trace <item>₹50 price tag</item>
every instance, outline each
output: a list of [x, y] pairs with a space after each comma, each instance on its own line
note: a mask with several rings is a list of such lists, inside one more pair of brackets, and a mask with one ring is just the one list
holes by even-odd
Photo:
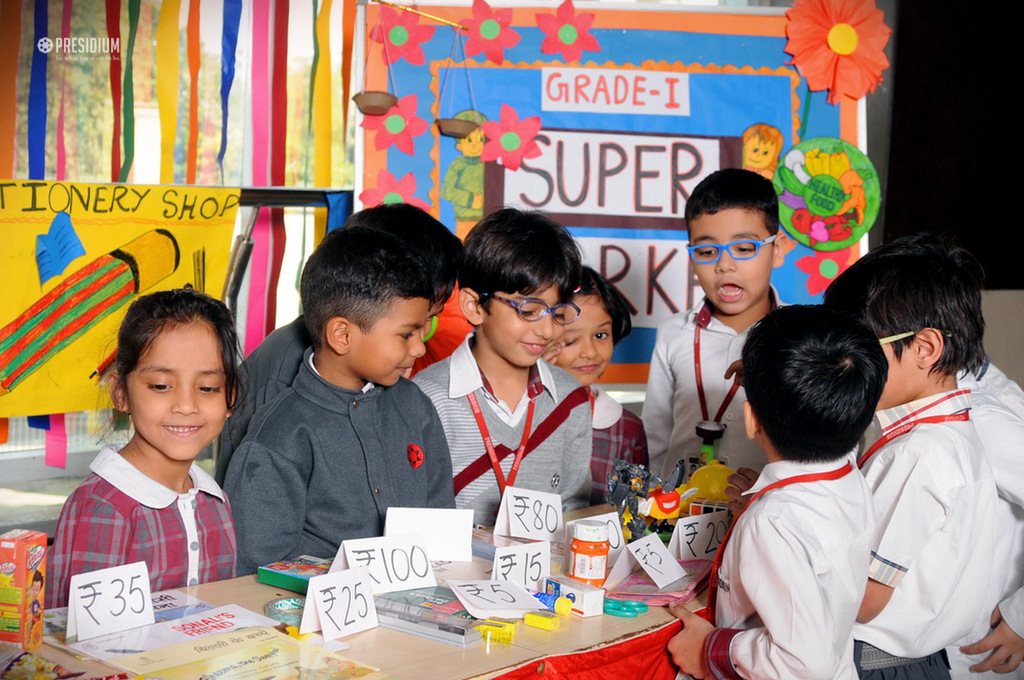
[[150, 580], [146, 563], [138, 562], [76, 575], [71, 577], [67, 630], [68, 643], [95, 637], [99, 635], [118, 632], [155, 623], [150, 588]]
[[307, 605], [304, 609], [299, 634], [321, 631], [325, 640], [332, 640], [379, 626], [372, 593], [370, 572], [364, 567], [328, 573], [310, 579], [307, 595]]

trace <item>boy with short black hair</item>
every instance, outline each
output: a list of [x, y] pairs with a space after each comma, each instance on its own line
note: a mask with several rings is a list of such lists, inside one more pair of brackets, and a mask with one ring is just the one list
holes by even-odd
[[984, 449], [974, 426], [970, 390], [957, 387], [957, 373], [976, 370], [984, 360], [979, 270], [954, 252], [882, 246], [855, 263], [826, 289], [825, 305], [865, 320], [879, 337], [889, 363], [889, 374], [866, 450], [858, 462], [872, 491], [877, 527], [867, 588], [854, 633], [857, 644], [855, 660], [863, 678], [950, 677], [944, 648], [965, 638], [980, 617], [989, 615], [995, 602], [992, 569], [995, 554], [996, 488]]
[[227, 472], [224, 489], [230, 489], [238, 542], [238, 573], [253, 573], [260, 565], [301, 555], [333, 557], [343, 540], [381, 535], [389, 506], [454, 507], [450, 458], [440, 422], [429, 400], [402, 375], [423, 352], [422, 327], [428, 318], [433, 290], [428, 272], [398, 239], [379, 230], [356, 227], [329, 232], [307, 263], [301, 279], [301, 298], [312, 343], [291, 386], [257, 413]]
[[763, 453], [743, 435], [742, 418], [743, 388], [734, 383], [731, 366], [738, 361], [749, 328], [779, 303], [770, 283], [772, 269], [783, 264], [784, 252], [775, 242], [779, 232], [778, 200], [772, 183], [754, 172], [732, 168], [714, 172], [697, 185], [685, 206], [691, 264], [706, 297], [691, 310], [673, 315], [659, 326], [651, 360], [643, 416], [652, 471], [667, 478], [680, 460], [687, 461], [691, 472], [700, 458], [703, 437], [697, 434], [697, 426], [722, 432], [715, 445], [717, 458], [753, 479], [764, 464]]
[[460, 508], [473, 508], [477, 524], [492, 525], [506, 485], [560, 494], [565, 511], [585, 507], [589, 499], [589, 462], [591, 454], [590, 408], [587, 390], [566, 372], [541, 361], [542, 354], [560, 331], [561, 326], [574, 322], [580, 310], [570, 302], [580, 281], [581, 266], [578, 248], [565, 228], [541, 213], [505, 208], [487, 215], [466, 238], [459, 278], [461, 309], [476, 330], [449, 358], [422, 371], [413, 380], [433, 402], [441, 418], [451, 453], [456, 501]]
[[851, 633], [866, 583], [874, 525], [870, 491], [853, 463], [852, 453], [870, 421], [886, 380], [887, 363], [875, 336], [864, 324], [818, 306], [791, 306], [774, 310], [752, 328], [742, 353], [747, 397], [744, 407], [746, 433], [763, 448], [768, 462], [749, 493], [751, 497], [720, 549], [708, 602], [716, 628], [681, 605], [672, 608], [685, 627], [668, 645], [678, 667], [695, 677], [719, 679], [792, 678], [853, 680], [857, 675], [853, 663], [853, 639]]

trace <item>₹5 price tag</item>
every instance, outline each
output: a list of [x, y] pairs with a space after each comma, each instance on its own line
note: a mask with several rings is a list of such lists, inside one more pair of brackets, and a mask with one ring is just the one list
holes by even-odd
[[310, 579], [307, 595], [307, 605], [304, 609], [299, 634], [321, 631], [325, 640], [332, 640], [379, 626], [372, 593], [370, 572], [364, 567], [328, 573]]
[[132, 564], [118, 566], [72, 576], [70, 584], [70, 597], [68, 613], [67, 636], [68, 643], [92, 638], [102, 634], [113, 633], [155, 623], [150, 588], [150, 580], [146, 563], [140, 561]]

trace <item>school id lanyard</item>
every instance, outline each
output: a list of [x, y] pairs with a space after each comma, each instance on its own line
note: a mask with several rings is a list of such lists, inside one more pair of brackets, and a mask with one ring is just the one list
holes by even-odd
[[[697, 323], [694, 331], [694, 366], [696, 383], [703, 420], [708, 422], [709, 414], [703, 385], [700, 354], [700, 342], [701, 328], [700, 323]], [[739, 383], [734, 381], [729, 391], [723, 400], [714, 418], [714, 423], [720, 423], [726, 409], [732, 400], [739, 387]]]
[[[839, 479], [853, 471], [853, 464], [849, 461], [842, 466], [834, 470], [823, 472], [800, 475], [778, 481], [770, 484], [753, 495], [740, 515], [763, 495], [769, 491], [791, 485], [809, 483], [819, 481], [829, 481]], [[734, 521], [720, 544], [712, 566], [709, 586], [708, 605], [710, 623], [715, 624], [716, 609], [719, 584], [719, 572], [725, 552], [726, 545], [736, 524]]]
[[497, 479], [500, 496], [504, 494], [506, 486], [513, 486], [520, 466], [524, 457], [531, 430], [535, 407], [535, 398], [530, 398], [521, 442], [515, 453], [507, 481], [503, 472], [491, 437], [475, 393], [471, 392], [468, 396], [469, 402], [480, 431], [491, 465]]

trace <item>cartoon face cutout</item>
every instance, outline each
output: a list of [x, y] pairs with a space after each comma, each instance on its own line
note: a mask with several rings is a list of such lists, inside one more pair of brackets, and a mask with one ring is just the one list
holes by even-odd
[[779, 153], [781, 150], [778, 145], [769, 140], [766, 140], [756, 135], [743, 145], [743, 168], [758, 172], [770, 168], [776, 163]]
[[478, 127], [464, 138], [460, 139], [456, 144], [456, 149], [465, 156], [470, 157], [480, 157], [484, 146], [484, 134], [482, 128]]

